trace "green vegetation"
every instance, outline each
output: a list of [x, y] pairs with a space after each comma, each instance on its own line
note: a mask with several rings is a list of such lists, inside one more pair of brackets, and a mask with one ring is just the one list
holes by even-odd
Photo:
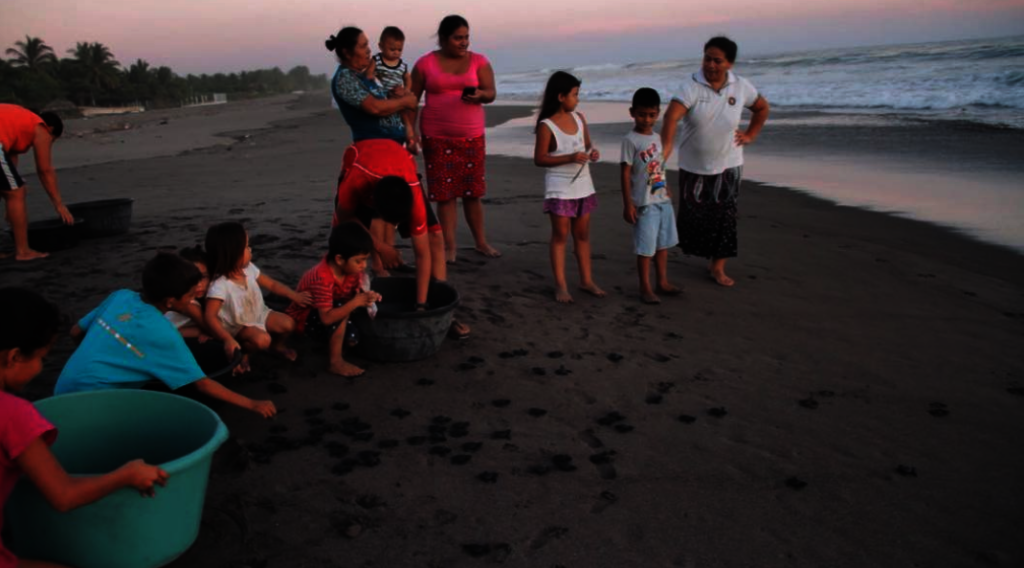
[[41, 109], [56, 101], [67, 100], [79, 106], [118, 106], [138, 103], [150, 108], [179, 106], [194, 98], [225, 92], [230, 99], [248, 98], [295, 91], [325, 89], [328, 83], [325, 75], [312, 75], [306, 66], [296, 66], [286, 73], [277, 68], [241, 72], [179, 76], [171, 68], [164, 66], [153, 68], [145, 61], [140, 59], [123, 68], [109, 48], [101, 43], [81, 42], [67, 52], [70, 57], [58, 58], [51, 47], [40, 38], [26, 37], [24, 41], [19, 41], [6, 51], [7, 60], [0, 59], [0, 101]]

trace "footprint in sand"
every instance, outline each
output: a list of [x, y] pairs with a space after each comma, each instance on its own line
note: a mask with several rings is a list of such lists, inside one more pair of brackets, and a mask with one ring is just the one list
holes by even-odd
[[597, 503], [591, 508], [591, 514], [599, 514], [618, 501], [618, 496], [610, 491], [604, 491], [598, 495]]
[[804, 489], [808, 484], [807, 482], [795, 476], [785, 479], [785, 485], [790, 488], [798, 491]]
[[617, 478], [617, 471], [613, 463], [613, 459], [616, 454], [615, 450], [609, 450], [594, 454], [589, 457], [589, 461], [595, 466], [601, 478], [607, 480], [612, 480]]
[[485, 483], [493, 484], [497, 482], [499, 475], [497, 472], [489, 471], [484, 471], [477, 475], [477, 479]]
[[536, 536], [532, 539], [529, 546], [533, 550], [541, 549], [553, 540], [559, 539], [570, 531], [568, 528], [559, 526], [551, 526], [544, 529]]
[[900, 464], [902, 465], [897, 466], [895, 470], [897, 474], [906, 477], [917, 477], [917, 472], [915, 467]]
[[727, 415], [728, 411], [723, 407], [714, 407], [707, 410], [707, 415], [717, 418], [721, 418]]

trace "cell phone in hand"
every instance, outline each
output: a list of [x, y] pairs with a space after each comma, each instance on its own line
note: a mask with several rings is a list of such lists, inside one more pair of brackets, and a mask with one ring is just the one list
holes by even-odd
[[470, 96], [474, 95], [476, 93], [477, 89], [476, 87], [468, 86], [464, 88], [462, 94], [463, 97]]

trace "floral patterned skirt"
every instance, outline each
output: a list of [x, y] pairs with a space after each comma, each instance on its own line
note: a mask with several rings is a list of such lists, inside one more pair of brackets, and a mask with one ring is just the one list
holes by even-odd
[[717, 175], [703, 175], [680, 170], [680, 203], [677, 221], [679, 245], [685, 254], [712, 259], [730, 258], [738, 256], [737, 227], [737, 202], [742, 174], [742, 166], [728, 169]]
[[451, 138], [423, 137], [423, 150], [426, 167], [427, 189], [429, 200], [435, 202], [443, 202], [460, 197], [478, 198], [483, 196], [486, 190], [485, 177], [485, 162], [486, 152], [485, 137], [482, 135], [475, 138]]

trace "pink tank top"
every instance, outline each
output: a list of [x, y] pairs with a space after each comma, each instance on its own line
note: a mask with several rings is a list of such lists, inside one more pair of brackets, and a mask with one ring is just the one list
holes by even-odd
[[35, 135], [35, 125], [43, 124], [43, 120], [36, 114], [20, 106], [11, 104], [0, 104], [0, 144], [5, 152], [12, 155], [25, 153], [33, 143]]
[[490, 62], [482, 55], [471, 52], [469, 69], [466, 73], [456, 75], [442, 71], [435, 53], [431, 52], [421, 57], [415, 65], [424, 78], [424, 106], [421, 113], [421, 127], [423, 136], [445, 138], [475, 138], [483, 135], [485, 130], [485, 115], [483, 105], [466, 103], [461, 99], [464, 87], [479, 87], [478, 70]]

